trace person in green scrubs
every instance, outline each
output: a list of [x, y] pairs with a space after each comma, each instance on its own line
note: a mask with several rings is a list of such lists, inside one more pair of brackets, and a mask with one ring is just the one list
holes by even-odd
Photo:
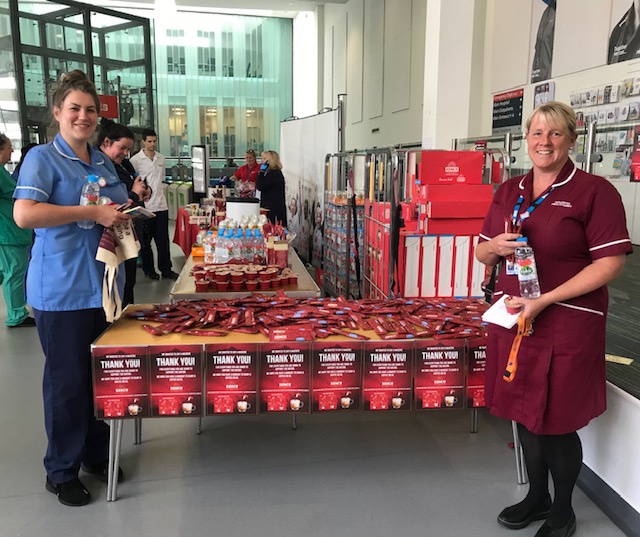
[[10, 159], [13, 148], [11, 142], [6, 135], [0, 133], [0, 281], [7, 311], [7, 317], [5, 324], [10, 328], [35, 326], [35, 320], [30, 316], [26, 307], [25, 288], [25, 276], [29, 259], [29, 247], [32, 242], [32, 230], [19, 228], [13, 218], [13, 194], [16, 187], [16, 181], [4, 167]]

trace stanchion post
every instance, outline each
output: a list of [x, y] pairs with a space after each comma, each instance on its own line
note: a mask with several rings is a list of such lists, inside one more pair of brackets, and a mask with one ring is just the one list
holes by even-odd
[[524, 463], [524, 458], [521, 443], [519, 439], [519, 435], [517, 429], [517, 425], [515, 421], [512, 421], [512, 426], [514, 445], [515, 456], [516, 460], [517, 480], [518, 484], [526, 484], [528, 480]]
[[142, 418], [138, 418], [134, 419], [134, 445], [140, 445], [141, 443], [141, 439], [142, 431], [141, 433], [142, 423]]

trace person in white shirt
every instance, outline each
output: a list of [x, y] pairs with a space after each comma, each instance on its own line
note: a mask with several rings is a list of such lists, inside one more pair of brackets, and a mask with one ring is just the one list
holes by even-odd
[[178, 274], [172, 270], [170, 254], [170, 245], [168, 229], [168, 205], [164, 195], [162, 184], [165, 177], [165, 157], [156, 151], [157, 135], [153, 129], [144, 129], [143, 134], [143, 149], [131, 157], [130, 162], [142, 178], [146, 181], [152, 192], [150, 199], [145, 202], [145, 207], [156, 214], [156, 217], [145, 221], [145, 230], [141, 242], [142, 267], [146, 277], [155, 280], [160, 279], [160, 275], [156, 272], [151, 241], [155, 241], [158, 254], [158, 268], [163, 278], [170, 279], [178, 279]]

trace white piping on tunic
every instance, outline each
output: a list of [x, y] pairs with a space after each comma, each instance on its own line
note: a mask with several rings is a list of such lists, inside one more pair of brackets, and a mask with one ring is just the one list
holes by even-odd
[[604, 316], [604, 312], [584, 307], [582, 307], [562, 302], [556, 302], [555, 304], [569, 308], [578, 310], [590, 313], [593, 313], [602, 316]]
[[[563, 186], [573, 179], [574, 176], [577, 170], [577, 168], [575, 164], [573, 170], [567, 178], [563, 181], [559, 183], [554, 183], [551, 187], [552, 190], [561, 186]], [[524, 175], [519, 184], [519, 188], [524, 191], [524, 181], [528, 175]]]
[[593, 251], [597, 250], [611, 246], [624, 243], [631, 243], [630, 239], [619, 239], [621, 240], [614, 241], [597, 246], [591, 247], [588, 251]]
[[16, 186], [16, 190], [24, 190], [35, 191], [40, 193], [46, 196], [47, 200], [49, 198], [49, 194], [43, 190], [39, 188], [31, 186]]

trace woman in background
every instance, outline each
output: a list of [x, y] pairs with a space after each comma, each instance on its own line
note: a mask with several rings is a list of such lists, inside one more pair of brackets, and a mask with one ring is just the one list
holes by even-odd
[[[86, 505], [90, 500], [90, 493], [78, 477], [80, 468], [106, 481], [109, 440], [109, 428], [107, 423], [94, 419], [90, 345], [107, 327], [102, 295], [105, 264], [95, 259], [104, 228], [124, 223], [132, 218], [117, 210], [117, 206], [127, 202], [128, 195], [110, 160], [88, 143], [97, 127], [100, 102], [94, 85], [82, 71], [75, 70], [65, 75], [55, 87], [52, 96], [53, 116], [60, 130], [51, 143], [35, 147], [26, 155], [15, 192], [14, 218], [21, 228], [35, 228], [36, 236], [27, 277], [27, 298], [34, 311], [38, 333], [45, 356], [43, 387], [45, 425], [48, 441], [44, 464], [47, 473], [45, 489], [57, 495], [60, 503], [72, 506]], [[111, 199], [114, 205], [80, 205], [81, 192], [90, 174], [102, 177], [100, 194]], [[97, 224], [87, 230], [78, 226], [78, 221], [92, 221]], [[121, 295], [125, 274], [121, 270], [116, 281]]]
[[[120, 179], [126, 186], [129, 198], [134, 204], [140, 204], [150, 198], [150, 189], [138, 175], [128, 159], [129, 153], [134, 143], [134, 136], [132, 131], [126, 126], [107, 120], [103, 124], [98, 137], [97, 146], [112, 162]], [[124, 261], [126, 277], [122, 302], [123, 307], [134, 302], [134, 296], [133, 289], [136, 282], [137, 264], [137, 259], [133, 258]], [[140, 241], [142, 237], [142, 221], [136, 221], [135, 230]]]
[[14, 205], [13, 196], [16, 186], [16, 181], [4, 167], [11, 158], [12, 150], [12, 143], [6, 135], [0, 133], [0, 282], [7, 311], [6, 327], [13, 328], [35, 326], [35, 320], [30, 316], [26, 306], [25, 279], [29, 258], [29, 248], [32, 242], [32, 233], [28, 230], [19, 228], [14, 221], [13, 213]]
[[262, 161], [255, 188], [261, 192], [260, 203], [262, 208], [268, 209], [267, 217], [272, 223], [279, 222], [285, 227], [287, 226], [286, 206], [285, 195], [285, 179], [282, 173], [282, 166], [279, 155], [276, 151], [270, 150], [262, 152]]

